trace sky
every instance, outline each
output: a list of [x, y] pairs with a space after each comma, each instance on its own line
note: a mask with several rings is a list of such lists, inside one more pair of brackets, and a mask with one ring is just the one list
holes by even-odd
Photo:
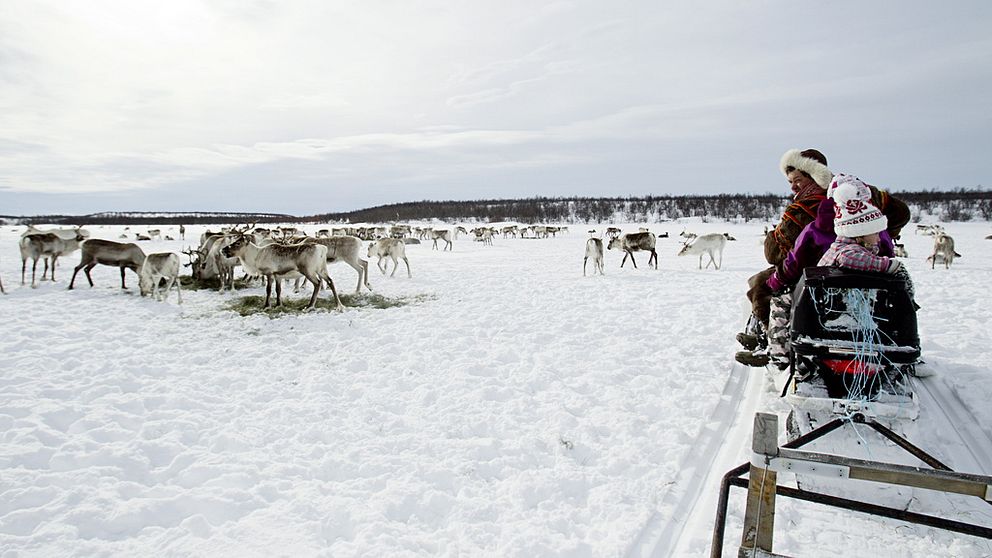
[[788, 192], [777, 163], [786, 149], [815, 147], [827, 155], [830, 167], [892, 190], [989, 187], [992, 120], [988, 91], [992, 90], [992, 2], [956, 1], [953, 10], [932, 1], [878, 2], [713, 1], [543, 2], [509, 0], [471, 2], [199, 0], [152, 2], [141, 0], [4, 0], [0, 16], [0, 215], [114, 211], [246, 211], [312, 215], [408, 201], [496, 198]]

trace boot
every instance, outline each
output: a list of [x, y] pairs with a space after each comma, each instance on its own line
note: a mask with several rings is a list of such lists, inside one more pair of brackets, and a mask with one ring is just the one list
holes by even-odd
[[760, 349], [753, 351], [740, 351], [735, 354], [735, 360], [740, 363], [752, 367], [763, 367], [769, 364], [770, 360], [769, 356], [765, 350]]
[[755, 335], [751, 335], [745, 332], [740, 332], [736, 335], [736, 339], [747, 351], [752, 351], [758, 348], [759, 344], [759, 339]]
[[746, 350], [751, 351], [767, 345], [767, 341], [766, 337], [765, 328], [759, 319], [752, 314], [749, 318], [743, 332], [739, 332], [736, 336], [736, 339]]

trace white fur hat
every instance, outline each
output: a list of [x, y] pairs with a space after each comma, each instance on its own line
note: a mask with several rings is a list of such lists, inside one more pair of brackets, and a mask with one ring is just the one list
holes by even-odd
[[836, 235], [852, 238], [880, 232], [887, 228], [887, 218], [872, 202], [870, 189], [858, 178], [852, 175], [838, 174], [830, 183], [829, 194], [835, 203], [834, 227]]
[[822, 188], [826, 189], [830, 183], [833, 176], [827, 165], [826, 157], [820, 152], [814, 149], [808, 149], [801, 151], [798, 149], [793, 149], [786, 152], [782, 157], [780, 163], [780, 167], [783, 174], [788, 176], [790, 167], [804, 172], [811, 176], [815, 183]]

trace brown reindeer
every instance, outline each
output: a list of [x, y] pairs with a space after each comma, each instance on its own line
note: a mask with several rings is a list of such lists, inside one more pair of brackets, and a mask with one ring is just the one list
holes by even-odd
[[633, 254], [635, 251], [649, 251], [651, 255], [648, 262], [649, 267], [653, 265], [654, 269], [657, 269], [656, 236], [650, 232], [625, 233], [618, 238], [610, 239], [607, 249], [611, 250], [615, 248], [622, 249], [625, 253], [624, 257], [621, 264], [621, 269], [629, 256], [636, 270], [637, 266]]
[[90, 239], [82, 243], [81, 250], [81, 261], [74, 269], [73, 275], [68, 288], [73, 290], [75, 277], [82, 268], [91, 287], [95, 286], [90, 274], [92, 268], [99, 264], [120, 267], [122, 289], [126, 289], [125, 278], [125, 269], [130, 269], [136, 273], [140, 273], [140, 269], [146, 257], [141, 248], [132, 243], [121, 243], [100, 239]]

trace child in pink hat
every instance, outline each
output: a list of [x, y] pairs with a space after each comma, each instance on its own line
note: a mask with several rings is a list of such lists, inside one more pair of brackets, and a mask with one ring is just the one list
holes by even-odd
[[899, 275], [906, 279], [907, 287], [912, 297], [913, 291], [912, 283], [905, 269], [899, 261], [893, 258], [878, 255], [881, 232], [887, 228], [887, 217], [872, 203], [870, 189], [858, 178], [851, 175], [839, 174], [834, 177], [827, 194], [834, 200], [834, 230], [838, 236], [818, 262], [818, 266], [833, 266], [862, 271], [879, 272]]

